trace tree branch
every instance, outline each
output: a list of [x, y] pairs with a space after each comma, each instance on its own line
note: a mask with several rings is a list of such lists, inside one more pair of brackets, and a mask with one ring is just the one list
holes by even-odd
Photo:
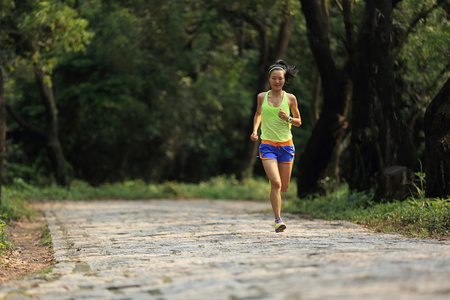
[[345, 45], [347, 52], [349, 55], [349, 60], [353, 63], [355, 63], [355, 54], [356, 52], [354, 40], [354, 35], [353, 12], [353, 0], [343, 0], [342, 12], [344, 20], [346, 36]]
[[281, 59], [284, 55], [288, 47], [291, 31], [293, 16], [294, 15], [286, 4], [285, 6], [285, 10], [282, 23], [280, 25], [279, 31], [278, 33], [277, 42], [275, 46], [275, 59]]
[[0, 31], [5, 33], [9, 35], [13, 35], [22, 36], [23, 34], [23, 33], [17, 30], [11, 29], [0, 29]]
[[0, 206], [2, 203], [2, 196], [1, 192], [2, 186], [2, 181], [3, 175], [2, 177], [4, 159], [6, 147], [5, 148], [6, 132], [6, 113], [4, 97], [4, 87], [3, 70], [1, 64], [0, 66]]
[[399, 41], [398, 47], [395, 50], [393, 54], [393, 60], [395, 60], [398, 56], [403, 48], [409, 35], [413, 30], [416, 25], [429, 14], [434, 10], [439, 7], [443, 4], [449, 0], [438, 0], [436, 4], [435, 4], [430, 8], [419, 13], [412, 21], [409, 25], [407, 30], [402, 36]]
[[393, 0], [392, 3], [392, 8], [394, 9], [397, 4], [403, 0]]
[[260, 38], [261, 46], [265, 48], [266, 50], [268, 45], [265, 38], [266, 36], [266, 28], [265, 24], [264, 24], [247, 13], [234, 11], [230, 10], [224, 10], [224, 13], [231, 16], [239, 18], [254, 26], [254, 28], [258, 31]]
[[268, 38], [266, 32], [266, 28], [265, 24], [254, 18], [250, 15], [248, 13], [229, 10], [223, 10], [224, 14], [241, 19], [252, 25], [257, 31], [259, 35], [259, 37], [261, 53], [260, 61], [265, 63], [268, 59], [269, 53], [269, 45]]
[[450, 70], [450, 63], [447, 63], [446, 65], [436, 77], [433, 81], [428, 90], [434, 89], [437, 85], [437, 84], [442, 77], [443, 76]]
[[[336, 3], [341, 11], [342, 12], [344, 8], [343, 7], [339, 0], [335, 0]], [[347, 0], [343, 0], [345, 1]]]
[[24, 120], [23, 118], [19, 116], [15, 110], [7, 103], [5, 105], [8, 112], [17, 123], [27, 131], [34, 135], [38, 136], [40, 138], [46, 139], [46, 135], [44, 131], [33, 125]]

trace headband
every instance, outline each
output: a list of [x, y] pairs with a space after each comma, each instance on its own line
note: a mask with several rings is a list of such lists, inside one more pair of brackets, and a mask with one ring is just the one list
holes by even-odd
[[274, 66], [276, 67], [271, 68], [268, 73], [270, 75], [273, 70], [276, 69], [280, 69], [284, 71], [285, 74], [286, 72], [286, 71], [283, 67], [279, 66]]

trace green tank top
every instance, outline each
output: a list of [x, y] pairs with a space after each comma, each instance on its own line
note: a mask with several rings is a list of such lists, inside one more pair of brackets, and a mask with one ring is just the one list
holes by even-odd
[[284, 142], [288, 141], [292, 139], [291, 128], [291, 123], [285, 121], [279, 118], [278, 114], [280, 108], [284, 111], [290, 116], [290, 112], [289, 105], [287, 99], [286, 92], [282, 91], [284, 93], [281, 105], [278, 107], [273, 107], [268, 104], [268, 96], [271, 91], [269, 90], [266, 94], [262, 105], [261, 120], [261, 139], [276, 142]]

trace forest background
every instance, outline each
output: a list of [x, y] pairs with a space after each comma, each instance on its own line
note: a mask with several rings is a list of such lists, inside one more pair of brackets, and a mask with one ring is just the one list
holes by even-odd
[[[375, 190], [374, 200], [403, 199], [410, 191], [404, 183], [418, 178], [413, 174], [431, 167], [437, 183], [429, 197], [445, 197], [449, 195], [450, 162], [448, 148], [443, 144], [442, 158], [432, 156], [438, 165], [429, 162], [426, 155], [427, 125], [426, 110], [440, 90], [442, 97], [436, 97], [435, 113], [448, 108], [448, 88], [450, 48], [450, 2], [445, 0], [368, 0], [206, 1], [202, 0], [128, 1], [75, 0], [23, 1], [0, 0], [0, 58], [2, 106], [3, 139], [2, 146], [3, 184], [11, 185], [19, 179], [34, 185], [58, 185], [69, 187], [73, 179], [81, 180], [93, 186], [138, 179], [148, 183], [160, 183], [170, 181], [197, 183], [219, 176], [231, 176], [244, 183], [250, 176], [264, 176], [261, 165], [255, 162], [257, 144], [249, 141], [257, 93], [268, 89], [266, 68], [280, 57], [299, 67], [299, 74], [285, 90], [297, 96], [304, 126], [293, 130], [297, 156], [293, 172], [299, 196], [320, 192], [322, 182], [347, 182], [353, 191]], [[448, 121], [437, 126], [448, 131]], [[437, 120], [435, 114], [427, 120]]]

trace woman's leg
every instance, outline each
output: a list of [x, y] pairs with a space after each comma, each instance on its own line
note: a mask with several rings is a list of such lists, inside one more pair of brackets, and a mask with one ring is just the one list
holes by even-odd
[[266, 160], [263, 160], [263, 166], [267, 176], [270, 181], [271, 187], [270, 195], [270, 199], [275, 218], [280, 218], [281, 210], [281, 198], [282, 180], [280, 176], [279, 165], [275, 159], [270, 159]]
[[293, 161], [292, 163], [286, 164], [287, 163], [282, 163], [278, 164], [279, 173], [281, 181], [281, 192], [286, 193], [289, 187], [291, 176], [293, 165]]

